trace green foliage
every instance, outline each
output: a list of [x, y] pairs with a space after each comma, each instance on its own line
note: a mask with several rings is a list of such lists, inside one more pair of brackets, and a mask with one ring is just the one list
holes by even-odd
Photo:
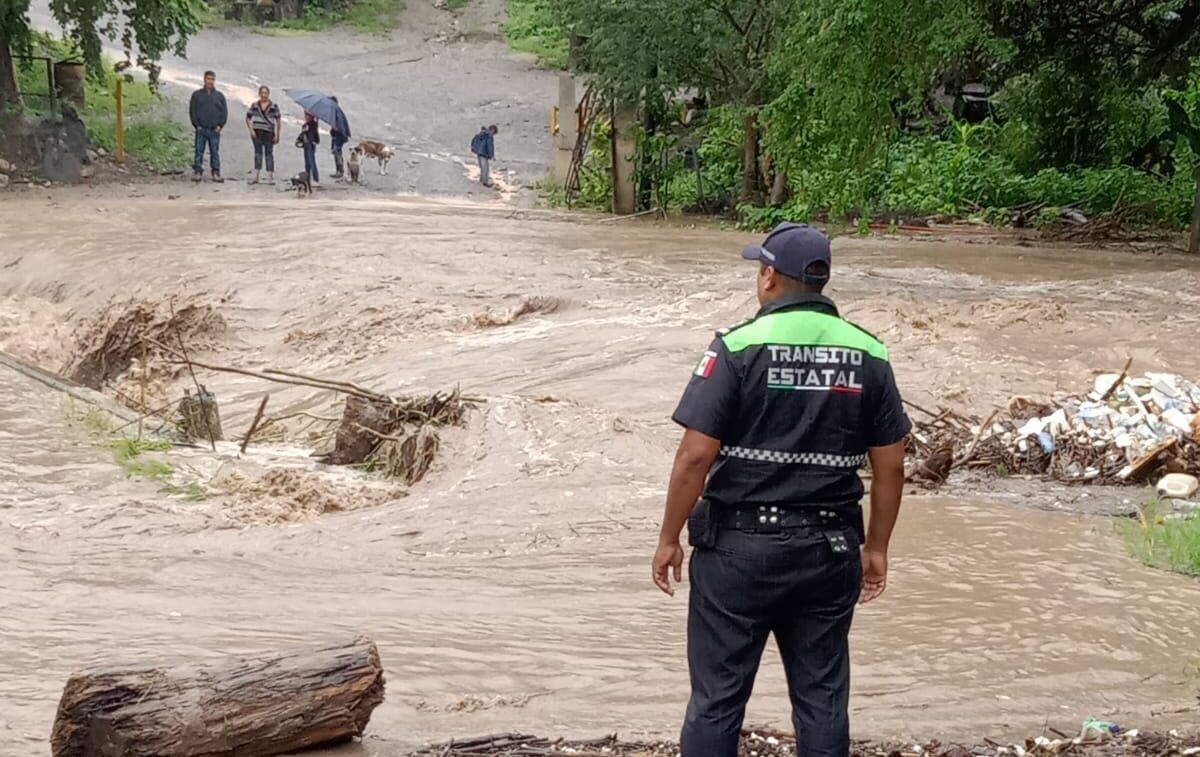
[[129, 477], [152, 479], [158, 479], [170, 476], [175, 471], [170, 464], [161, 460], [141, 460], [142, 453], [167, 451], [171, 449], [170, 443], [160, 440], [139, 440], [122, 438], [113, 440], [110, 444], [116, 462], [126, 473]]
[[579, 207], [601, 210], [610, 210], [612, 206], [612, 198], [613, 184], [611, 158], [611, 139], [612, 131], [611, 122], [601, 121], [596, 124], [590, 140], [588, 149], [579, 171], [580, 190], [575, 199], [574, 204]]
[[[152, 85], [157, 82], [159, 70], [157, 62], [167, 52], [184, 55], [188, 38], [200, 29], [204, 13], [204, 0], [50, 0], [50, 10], [72, 44], [88, 65], [91, 72], [98, 76], [106, 69], [102, 64], [102, 47], [106, 40], [120, 44], [127, 60], [148, 71]], [[13, 45], [20, 53], [28, 50], [32, 39], [27, 0], [5, 0], [0, 9], [0, 45]], [[6, 79], [4, 72], [0, 72], [0, 83]]]
[[787, 221], [794, 221], [803, 222], [811, 219], [794, 215], [789, 208], [776, 206], [758, 206], [744, 202], [737, 207], [740, 219], [738, 228], [744, 230], [764, 230], [772, 228], [782, 222]]
[[[192, 144], [186, 129], [170, 115], [168, 103], [146, 82], [126, 77], [123, 86], [126, 151], [157, 171], [167, 171], [187, 164], [191, 158]], [[85, 82], [85, 109], [79, 114], [85, 123], [92, 143], [111, 152], [115, 150], [115, 86], [118, 74], [113, 73], [112, 59], [102, 58], [99, 68], [91, 73]], [[44, 55], [58, 60], [75, 58], [78, 54], [72, 43], [36, 32], [31, 38], [31, 49], [35, 55]], [[43, 93], [48, 91], [44, 66], [34, 66], [17, 68], [18, 87], [24, 92]], [[26, 108], [34, 114], [45, 113], [49, 107], [46, 99], [29, 97]]]
[[297, 19], [287, 19], [276, 24], [276, 28], [300, 31], [319, 31], [341, 25], [348, 26], [361, 33], [382, 33], [398, 27], [405, 6], [405, 0], [309, 0], [304, 7], [303, 15]]
[[561, 69], [566, 67], [568, 46], [566, 35], [556, 21], [550, 3], [554, 0], [507, 0], [507, 17], [502, 30], [507, 42], [514, 50], [535, 55], [541, 64], [549, 68]]
[[698, 151], [708, 196], [735, 197], [738, 193], [742, 168], [742, 146], [745, 109], [737, 106], [720, 106], [709, 110]]
[[205, 501], [208, 497], [208, 491], [201, 485], [194, 482], [182, 485], [176, 484], [168, 484], [159, 489], [159, 492], [169, 496], [178, 497], [190, 502], [198, 502]]
[[930, 85], [945, 71], [963, 65], [977, 52], [989, 48], [977, 3], [958, 0], [814, 0], [801, 4], [783, 44], [771, 61], [771, 74], [781, 85], [780, 95], [764, 110], [768, 149], [794, 174], [813, 162], [854, 171], [874, 161], [896, 137], [901, 116], [922, 116]]
[[[705, 91], [714, 105], [734, 104], [760, 105], [770, 100], [772, 85], [766, 62], [786, 30], [793, 3], [788, 0], [728, 0], [719, 4], [708, 0], [639, 0], [619, 3], [612, 0], [544, 0], [559, 28], [581, 36], [577, 67], [588, 74], [602, 93], [624, 102], [637, 102], [642, 98], [661, 100], [676, 92], [691, 89]], [[515, 2], [509, 0], [510, 14]]]
[[1163, 508], [1158, 501], [1153, 501], [1142, 507], [1136, 519], [1117, 519], [1116, 524], [1118, 532], [1122, 535], [1129, 553], [1149, 566], [1200, 577], [1200, 516], [1194, 513], [1189, 517], [1166, 516], [1162, 512]]

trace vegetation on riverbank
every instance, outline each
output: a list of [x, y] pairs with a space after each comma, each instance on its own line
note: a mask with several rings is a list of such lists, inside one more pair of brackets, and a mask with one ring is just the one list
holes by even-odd
[[204, 25], [211, 28], [235, 26], [245, 26], [267, 36], [294, 36], [341, 27], [365, 34], [382, 34], [397, 28], [406, 7], [406, 0], [309, 0], [305, 2], [301, 17], [277, 21], [260, 21], [255, 8], [247, 8], [241, 20], [235, 20], [230, 16], [234, 0], [213, 0], [205, 8]]
[[567, 40], [545, 0], [507, 0], [507, 17], [502, 29], [507, 43], [514, 50], [535, 55], [541, 65], [550, 68], [564, 68], [567, 64]]
[[930, 216], [975, 217], [990, 223], [1053, 227], [1099, 216], [1113, 226], [1184, 229], [1193, 215], [1200, 159], [1200, 5], [1170, 0], [1147, 9], [1119, 0], [1070, 0], [1062, 9], [1014, 0], [817, 0], [800, 4], [787, 0], [732, 0], [718, 5], [699, 0], [645, 0], [617, 5], [606, 0], [510, 0], [510, 12], [522, 20], [535, 16], [537, 34], [565, 46], [568, 33], [576, 40], [575, 66], [605, 98], [639, 105], [642, 134], [636, 158], [640, 205], [734, 211], [747, 226], [762, 227], [782, 218], [891, 221]]
[[[156, 171], [178, 170], [190, 163], [192, 147], [189, 133], [185, 126], [170, 116], [168, 103], [143, 80], [127, 78], [123, 84], [125, 147], [128, 154]], [[114, 61], [102, 56], [100, 71], [90, 71], [85, 83], [85, 106], [79, 114], [86, 126], [90, 140], [96, 146], [114, 152], [116, 145], [116, 109], [114, 91], [118, 74], [114, 72]], [[44, 66], [37, 65], [17, 68], [18, 85], [22, 91], [36, 96], [26, 96], [26, 111], [33, 115], [46, 115], [49, 111], [49, 100], [35, 94], [46, 93], [48, 88]], [[78, 59], [78, 53], [70, 43], [42, 34], [34, 34], [32, 46], [35, 55], [44, 55], [55, 60]]]
[[1159, 501], [1151, 501], [1140, 509], [1136, 519], [1118, 519], [1117, 527], [1131, 555], [1152, 567], [1200, 577], [1200, 514], [1193, 514], [1189, 517], [1168, 515]]
[[318, 31], [337, 26], [345, 26], [361, 33], [383, 33], [398, 27], [406, 5], [405, 0], [310, 0], [304, 4], [303, 15], [298, 19], [288, 19], [275, 24], [277, 28], [308, 31]]

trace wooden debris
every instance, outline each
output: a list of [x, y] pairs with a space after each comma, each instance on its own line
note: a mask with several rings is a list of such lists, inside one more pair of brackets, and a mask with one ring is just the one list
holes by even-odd
[[1164, 461], [1164, 453], [1174, 449], [1177, 445], [1177, 439], [1171, 438], [1157, 443], [1118, 474], [1120, 479], [1137, 481], [1153, 470], [1153, 465]]
[[65, 686], [51, 737], [52, 757], [210, 757], [235, 754], [241, 757], [266, 757], [343, 741], [362, 735], [371, 714], [384, 697], [383, 670], [375, 644], [364, 637], [345, 643], [210, 666], [95, 668], [73, 675]]
[[379, 435], [389, 435], [401, 421], [392, 402], [368, 399], [353, 394], [347, 398], [341, 422], [337, 432], [334, 449], [329, 458], [330, 463], [338, 465], [358, 464], [364, 462], [371, 453], [379, 444]]
[[215, 396], [202, 386], [195, 396], [189, 390], [178, 404], [179, 426], [180, 436], [186, 440], [207, 440], [213, 443], [224, 438], [219, 411]]
[[343, 465], [368, 464], [390, 476], [411, 484], [421, 480], [427, 472], [440, 446], [440, 427], [462, 424], [467, 409], [475, 402], [465, 398], [456, 390], [449, 393], [436, 393], [427, 396], [390, 398], [387, 402], [368, 400], [352, 396], [348, 398], [333, 450], [329, 457], [331, 463]]
[[244, 454], [263, 417], [264, 412], [270, 396], [268, 394], [263, 396], [254, 418], [244, 437], [239, 449], [240, 454]]

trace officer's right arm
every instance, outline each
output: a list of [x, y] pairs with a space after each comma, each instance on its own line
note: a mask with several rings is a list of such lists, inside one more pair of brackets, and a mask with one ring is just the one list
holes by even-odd
[[672, 593], [667, 570], [674, 567], [675, 581], [681, 580], [682, 551], [680, 535], [689, 515], [701, 496], [708, 473], [719, 454], [721, 439], [727, 435], [737, 413], [740, 392], [739, 375], [731, 357], [721, 340], [717, 338], [703, 355], [673, 416], [674, 420], [686, 429], [677, 451], [670, 478], [659, 543], [653, 563], [653, 577], [657, 586], [668, 594]]

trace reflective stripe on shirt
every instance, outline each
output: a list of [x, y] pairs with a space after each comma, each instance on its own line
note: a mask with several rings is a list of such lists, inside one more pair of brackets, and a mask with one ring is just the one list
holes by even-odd
[[840, 468], [857, 468], [866, 463], [867, 455], [841, 455], [826, 453], [794, 453], [771, 450], [746, 448], [737, 446], [724, 446], [719, 450], [722, 456], [747, 460], [787, 464], [794, 464], [815, 465]]

